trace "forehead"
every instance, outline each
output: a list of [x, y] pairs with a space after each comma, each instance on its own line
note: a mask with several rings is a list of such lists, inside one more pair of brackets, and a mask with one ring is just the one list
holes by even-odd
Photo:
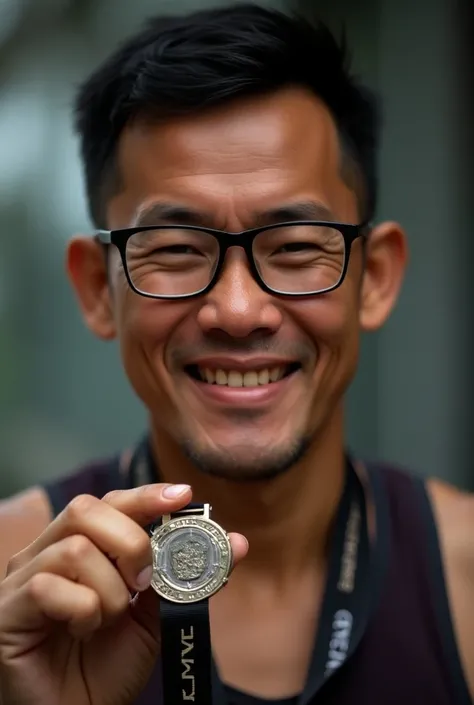
[[215, 214], [215, 226], [230, 227], [230, 220], [238, 227], [252, 227], [250, 220], [252, 212], [272, 209], [296, 200], [317, 200], [335, 214], [335, 218], [349, 222], [357, 220], [356, 194], [342, 180], [340, 145], [335, 124], [327, 107], [313, 95], [303, 89], [291, 88], [266, 96], [236, 101], [206, 112], [159, 122], [141, 119], [128, 126], [123, 132], [118, 147], [119, 190], [109, 203], [108, 216], [110, 228], [131, 226], [138, 214], [155, 202], [164, 200]]

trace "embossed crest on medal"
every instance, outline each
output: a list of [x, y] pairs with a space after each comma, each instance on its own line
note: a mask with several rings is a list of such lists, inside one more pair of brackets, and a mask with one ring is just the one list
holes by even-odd
[[192, 603], [205, 599], [216, 593], [226, 582], [232, 565], [232, 555], [230, 543], [226, 532], [215, 522], [206, 516], [192, 515], [185, 515], [172, 518], [164, 517], [164, 523], [153, 530], [151, 537], [153, 556], [153, 573], [152, 586], [160, 596], [170, 601], [180, 603]]

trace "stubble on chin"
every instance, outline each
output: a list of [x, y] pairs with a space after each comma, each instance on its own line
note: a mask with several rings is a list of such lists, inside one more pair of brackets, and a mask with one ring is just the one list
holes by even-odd
[[277, 446], [253, 449], [247, 445], [236, 446], [232, 448], [201, 448], [190, 439], [183, 440], [180, 444], [183, 453], [198, 470], [204, 474], [218, 478], [241, 482], [256, 482], [272, 480], [283, 474], [303, 458], [310, 445], [310, 438], [302, 436], [284, 446]]

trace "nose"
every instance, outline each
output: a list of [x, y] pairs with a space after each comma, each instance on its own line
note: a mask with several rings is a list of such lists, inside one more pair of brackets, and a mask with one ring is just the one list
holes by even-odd
[[220, 332], [234, 338], [240, 338], [271, 335], [278, 330], [282, 322], [282, 315], [276, 300], [273, 296], [262, 290], [251, 274], [245, 253], [241, 248], [233, 247], [227, 251], [225, 262], [218, 281], [205, 298], [198, 314], [198, 323], [205, 333]]

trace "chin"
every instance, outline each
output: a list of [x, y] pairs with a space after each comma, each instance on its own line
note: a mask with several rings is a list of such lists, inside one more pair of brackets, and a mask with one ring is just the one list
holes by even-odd
[[238, 482], [255, 482], [272, 480], [286, 473], [304, 456], [310, 445], [310, 438], [301, 437], [283, 445], [276, 446], [256, 447], [248, 444], [219, 446], [204, 448], [188, 440], [181, 444], [182, 451], [199, 471], [208, 475]]

